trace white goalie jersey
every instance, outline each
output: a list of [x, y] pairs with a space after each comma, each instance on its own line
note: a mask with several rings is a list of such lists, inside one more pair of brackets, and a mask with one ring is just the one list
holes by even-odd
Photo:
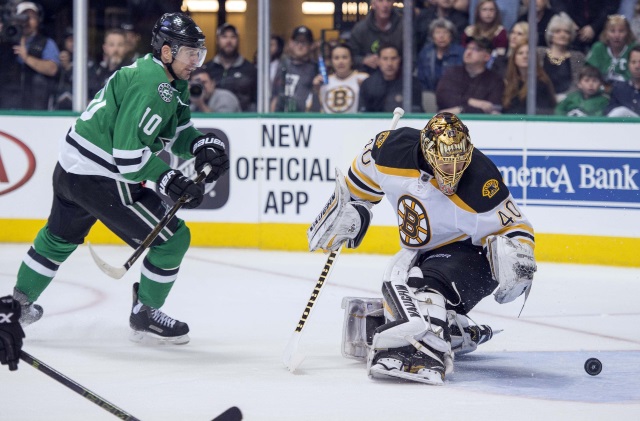
[[450, 243], [469, 240], [475, 245], [485, 247], [487, 237], [491, 235], [505, 236], [534, 248], [534, 235], [532, 226], [516, 204], [495, 164], [476, 148], [473, 152], [471, 163], [462, 176], [455, 194], [448, 196], [441, 192], [431, 170], [421, 154], [420, 143], [420, 131], [412, 128], [402, 128], [395, 130], [382, 132], [369, 142], [353, 162], [346, 178], [348, 188], [353, 198], [376, 204], [386, 195], [397, 214], [401, 247], [420, 250], [432, 250]]

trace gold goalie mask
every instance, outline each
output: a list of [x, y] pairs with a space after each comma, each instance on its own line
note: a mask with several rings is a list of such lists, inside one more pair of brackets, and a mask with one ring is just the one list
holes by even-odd
[[468, 129], [454, 113], [442, 112], [433, 116], [421, 132], [421, 149], [424, 157], [433, 170], [440, 189], [446, 195], [452, 195], [456, 192], [459, 181], [472, 159], [473, 146], [470, 141]]

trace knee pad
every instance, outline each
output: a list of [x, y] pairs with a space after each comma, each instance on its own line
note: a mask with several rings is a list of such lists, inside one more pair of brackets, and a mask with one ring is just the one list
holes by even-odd
[[178, 223], [178, 227], [172, 236], [166, 241], [156, 246], [151, 247], [147, 256], [147, 258], [153, 265], [163, 269], [169, 269], [179, 267], [189, 247], [191, 238], [189, 229], [182, 220]]

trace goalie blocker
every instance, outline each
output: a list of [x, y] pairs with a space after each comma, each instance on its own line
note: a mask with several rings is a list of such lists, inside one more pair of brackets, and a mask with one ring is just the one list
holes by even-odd
[[370, 210], [371, 204], [363, 201], [352, 201], [345, 179], [342, 173], [336, 167], [336, 183], [335, 190], [322, 210], [311, 225], [307, 232], [309, 247], [310, 252], [320, 249], [327, 251], [336, 251], [345, 243], [348, 248], [357, 248], [364, 237], [371, 222], [372, 214]]

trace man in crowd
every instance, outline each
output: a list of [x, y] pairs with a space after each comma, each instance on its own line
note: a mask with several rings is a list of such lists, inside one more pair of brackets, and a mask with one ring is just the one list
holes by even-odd
[[[392, 112], [395, 108], [403, 106], [403, 82], [400, 70], [401, 66], [401, 57], [400, 52], [394, 45], [388, 44], [384, 44], [380, 46], [378, 53], [378, 69], [368, 78], [364, 80], [360, 88], [359, 107], [359, 112]], [[420, 85], [416, 78], [413, 78], [412, 89], [412, 112], [421, 112], [421, 94]]]
[[87, 75], [88, 83], [88, 91], [89, 99], [92, 99], [96, 94], [104, 85], [109, 77], [122, 67], [129, 64], [126, 60], [127, 49], [126, 42], [125, 32], [118, 28], [106, 30], [103, 45], [103, 58], [101, 62], [97, 63], [90, 63]]
[[630, 52], [628, 65], [630, 76], [630, 80], [623, 82], [614, 82], [612, 91], [610, 95], [610, 101], [604, 112], [606, 116], [615, 117], [640, 117], [640, 45], [635, 45]]
[[[52, 105], [57, 73], [60, 64], [58, 47], [53, 40], [39, 33], [39, 28], [43, 17], [41, 7], [34, 2], [20, 2], [16, 8], [16, 14], [20, 20], [25, 22], [22, 26], [22, 37], [18, 40], [3, 40], [0, 48], [4, 50], [2, 54], [2, 67], [1, 72], [3, 84], [3, 91], [0, 97], [0, 108], [9, 109], [25, 109], [44, 110], [49, 109]], [[6, 57], [9, 50], [14, 54], [14, 58]]]
[[485, 67], [491, 56], [492, 46], [490, 41], [484, 37], [469, 40], [463, 56], [463, 65], [451, 67], [444, 73], [436, 88], [436, 99], [439, 110], [456, 114], [463, 113], [479, 113], [494, 114], [500, 112], [504, 86], [503, 80], [494, 72]]
[[397, 51], [402, 51], [402, 16], [394, 9], [392, 0], [371, 0], [371, 4], [369, 13], [364, 20], [359, 21], [352, 29], [349, 44], [353, 52], [354, 65], [357, 69], [366, 73], [371, 74], [378, 68], [378, 53], [380, 45], [385, 44], [390, 44], [396, 47]]
[[238, 48], [239, 42], [239, 37], [236, 27], [228, 23], [224, 23], [217, 30], [217, 53], [212, 60], [205, 64], [205, 68], [208, 72], [215, 83], [217, 87], [231, 91], [239, 100], [243, 111], [255, 111], [257, 100], [257, 70], [253, 64], [240, 55]]
[[289, 44], [289, 57], [283, 57], [275, 77], [272, 91], [271, 112], [305, 112], [319, 109], [319, 104], [313, 94], [313, 81], [318, 72], [317, 64], [311, 60], [311, 49], [313, 42], [313, 35], [310, 29], [305, 26], [299, 26], [294, 29]]
[[218, 88], [206, 70], [199, 68], [192, 72], [190, 83], [191, 103], [190, 107], [192, 111], [196, 112], [213, 113], [211, 112], [224, 113], [242, 112], [238, 98], [229, 90]]

